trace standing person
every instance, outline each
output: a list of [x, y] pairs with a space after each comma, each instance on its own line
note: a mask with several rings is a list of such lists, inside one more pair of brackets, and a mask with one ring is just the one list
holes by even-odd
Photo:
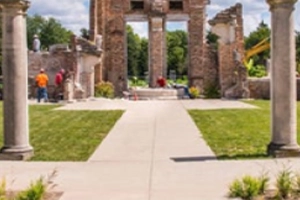
[[63, 86], [65, 71], [66, 70], [62, 69], [56, 74], [55, 79], [55, 84], [56, 86], [54, 94], [55, 97], [54, 98], [58, 100], [63, 100], [63, 87], [65, 86]]
[[35, 82], [36, 80], [36, 84], [38, 88], [37, 95], [37, 101], [40, 102], [43, 97], [45, 102], [49, 101], [48, 100], [47, 89], [48, 82], [49, 80], [47, 74], [45, 74], [45, 72], [43, 68], [42, 69], [41, 67], [40, 72], [36, 77]]
[[40, 47], [41, 45], [40, 41], [38, 37], [39, 36], [35, 34], [33, 38], [34, 38], [33, 43], [33, 51], [35, 52], [39, 52], [40, 51]]

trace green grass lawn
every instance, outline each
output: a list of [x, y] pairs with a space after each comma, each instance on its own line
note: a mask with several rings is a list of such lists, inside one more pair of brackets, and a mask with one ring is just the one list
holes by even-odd
[[[44, 105], [35, 105], [29, 107], [30, 119], [30, 142], [34, 149], [34, 156], [31, 160], [48, 161], [86, 161], [91, 155], [123, 113], [123, 111], [58, 111], [52, 110], [58, 106]], [[0, 125], [0, 142], [3, 143], [3, 141], [2, 123]], [[2, 106], [1, 105], [0, 113], [2, 113]], [[2, 114], [0, 116], [2, 122]]]
[[[267, 157], [266, 152], [266, 148], [271, 139], [270, 126], [270, 101], [249, 101], [246, 102], [260, 107], [260, 109], [251, 109], [211, 110], [204, 111], [196, 110], [190, 110], [189, 113], [194, 120], [206, 141], [211, 148], [220, 159], [234, 159]], [[300, 116], [300, 108], [298, 105], [298, 119]], [[298, 123], [298, 143], [299, 141], [299, 133], [300, 127]]]

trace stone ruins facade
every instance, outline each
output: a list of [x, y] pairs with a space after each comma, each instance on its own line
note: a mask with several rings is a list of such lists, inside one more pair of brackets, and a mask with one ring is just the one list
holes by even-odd
[[29, 93], [29, 97], [36, 98], [35, 77], [43, 67], [49, 78], [49, 83], [48, 90], [50, 99], [54, 99], [55, 81], [55, 75], [62, 69], [66, 71], [67, 80], [64, 92], [64, 100], [70, 101], [74, 99], [84, 99], [90, 97], [94, 97], [94, 85], [96, 81], [95, 75], [100, 71], [98, 67], [101, 61], [101, 50], [97, 46], [82, 38], [74, 36], [71, 37], [71, 47], [63, 44], [57, 44], [50, 47], [49, 51], [43, 52], [36, 52], [28, 51], [28, 58], [29, 62], [28, 66], [29, 86], [30, 84]]
[[245, 71], [240, 61], [234, 60], [234, 49], [240, 56], [242, 60], [244, 54], [243, 39], [243, 30], [242, 7], [240, 3], [218, 14], [214, 19], [210, 20], [214, 32], [220, 36], [218, 52], [206, 43], [205, 37], [206, 33], [205, 27], [206, 23], [206, 7], [211, 1], [207, 0], [113, 0], [91, 0], [90, 6], [90, 39], [95, 42], [98, 35], [102, 35], [103, 40], [102, 45], [103, 51], [103, 55], [100, 80], [109, 81], [113, 83], [118, 94], [127, 89], [127, 71], [126, 38], [126, 23], [133, 21], [145, 21], [149, 23], [149, 82], [150, 87], [154, 87], [159, 76], [166, 77], [167, 73], [166, 52], [166, 21], [185, 21], [188, 23], [189, 43], [188, 50], [189, 54], [188, 61], [189, 65], [188, 68], [189, 86], [196, 86], [202, 91], [210, 87], [217, 87], [221, 88], [221, 94], [226, 97], [233, 98], [246, 97], [248, 94], [245, 83], [246, 77]]
[[247, 69], [243, 65], [244, 51], [245, 53], [244, 46], [243, 19], [242, 14], [242, 5], [239, 3], [217, 14], [213, 19], [209, 20], [209, 24], [213, 27], [211, 29], [213, 33], [217, 34], [219, 36], [218, 43], [218, 61], [219, 77], [219, 81], [221, 92], [221, 96], [228, 98], [245, 98], [249, 97], [249, 92], [247, 84]]
[[193, 1], [187, 0], [96, 0], [91, 0], [90, 17], [90, 30], [91, 40], [94, 41], [97, 35], [103, 35], [103, 41], [102, 45], [103, 51], [102, 79], [113, 83], [118, 94], [127, 89], [127, 68], [126, 45], [126, 22], [135, 21], [147, 21], [149, 24], [149, 69], [150, 87], [155, 87], [156, 79], [160, 76], [166, 76], [167, 71], [166, 56], [166, 41], [165, 37], [166, 31], [166, 21], [188, 21], [189, 43], [189, 73], [190, 85], [195, 85], [203, 89], [204, 69], [205, 41], [204, 37], [205, 35], [206, 5], [210, 2], [207, 0]]

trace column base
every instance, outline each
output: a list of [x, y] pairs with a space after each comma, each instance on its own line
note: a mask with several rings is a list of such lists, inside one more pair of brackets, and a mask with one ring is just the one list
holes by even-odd
[[34, 154], [33, 148], [29, 146], [30, 147], [22, 148], [17, 148], [3, 147], [0, 151], [0, 160], [15, 160], [13, 161], [22, 160], [29, 160]]
[[296, 157], [300, 157], [300, 146], [296, 145], [288, 145], [280, 144], [270, 143], [267, 148], [267, 154], [276, 158]]

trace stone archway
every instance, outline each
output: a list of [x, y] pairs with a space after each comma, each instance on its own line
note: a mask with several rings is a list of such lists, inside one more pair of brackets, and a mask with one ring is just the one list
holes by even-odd
[[112, 82], [115, 87], [116, 94], [120, 94], [127, 89], [127, 71], [125, 50], [126, 46], [126, 32], [126, 18], [137, 18], [141, 17], [148, 20], [149, 26], [149, 70], [150, 86], [154, 88], [158, 76], [166, 76], [166, 39], [165, 41], [166, 27], [166, 19], [176, 19], [188, 21], [189, 43], [189, 84], [196, 86], [201, 90], [203, 87], [204, 68], [205, 42], [205, 31], [206, 5], [210, 2], [206, 0], [197, 1], [183, 0], [95, 0], [91, 0], [90, 7], [90, 30], [91, 40], [95, 40], [96, 35], [103, 35], [103, 64], [102, 68], [103, 72], [103, 80]]

